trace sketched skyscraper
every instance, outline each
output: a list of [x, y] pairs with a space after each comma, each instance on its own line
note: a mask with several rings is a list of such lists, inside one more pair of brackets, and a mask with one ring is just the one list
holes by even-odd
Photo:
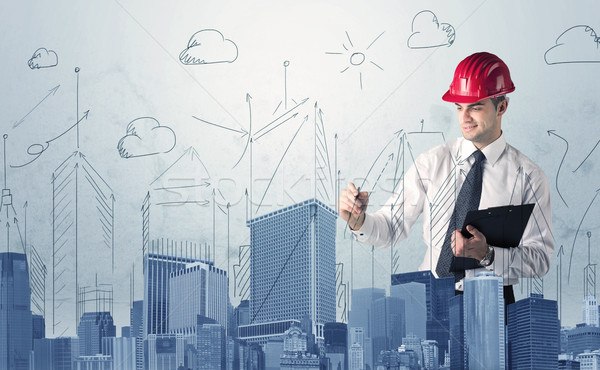
[[334, 322], [336, 318], [335, 243], [335, 234], [336, 212], [317, 199], [311, 199], [253, 219], [247, 222], [251, 232], [251, 276], [250, 299], [250, 320], [251, 324], [283, 320], [300, 320], [307, 314], [312, 321], [314, 333], [318, 339], [323, 340], [323, 325], [327, 322]]
[[[95, 279], [103, 283], [111, 283], [114, 269], [114, 209], [115, 199], [111, 188], [89, 162], [83, 153], [75, 151], [54, 170], [52, 177], [52, 194], [53, 208], [52, 215], [53, 237], [52, 270], [52, 335], [62, 336], [68, 329], [73, 334], [83, 312], [79, 312], [76, 299], [79, 288], [87, 285], [92, 286]], [[93, 261], [82, 259], [84, 255], [93, 255]]]
[[464, 286], [464, 315], [466, 359], [469, 370], [484, 369], [505, 369], [505, 340], [504, 317], [504, 304], [502, 278], [496, 276], [490, 272], [477, 273], [475, 278], [466, 278]]

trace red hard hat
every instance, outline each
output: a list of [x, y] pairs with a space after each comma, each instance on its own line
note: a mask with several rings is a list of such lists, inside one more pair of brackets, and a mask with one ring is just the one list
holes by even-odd
[[499, 58], [493, 54], [485, 52], [480, 52], [469, 56], [459, 63], [455, 71], [454, 78], [449, 89], [442, 97], [443, 100], [449, 102], [470, 104], [488, 98], [506, 94], [514, 91], [515, 87], [511, 79], [509, 70], [506, 64]]

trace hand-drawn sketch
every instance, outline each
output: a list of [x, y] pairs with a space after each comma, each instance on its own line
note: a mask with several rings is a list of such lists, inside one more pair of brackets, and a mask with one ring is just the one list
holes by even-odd
[[117, 148], [121, 157], [126, 159], [129, 158], [147, 156], [170, 152], [176, 146], [176, 136], [173, 130], [167, 126], [161, 126], [155, 118], [151, 117], [141, 117], [133, 120], [127, 126], [127, 134], [119, 140]]
[[[284, 99], [278, 103], [277, 107], [275, 109], [271, 115], [275, 115], [283, 103], [284, 109], [287, 110], [288, 104], [288, 99], [287, 78], [287, 69], [290, 64], [290, 62], [291, 61], [287, 60], [283, 62], [284, 72]], [[298, 103], [295, 99], [291, 98], [290, 99], [294, 104], [298, 104]]]
[[548, 65], [568, 63], [600, 63], [600, 40], [593, 28], [586, 25], [578, 25], [570, 28], [560, 34], [556, 40], [555, 45], [546, 51], [544, 55], [544, 60]]
[[28, 61], [28, 64], [31, 69], [36, 69], [53, 67], [58, 65], [58, 57], [55, 51], [46, 49], [42, 47], [36, 50]]
[[558, 180], [560, 172], [562, 166], [569, 149], [569, 144], [567, 140], [560, 136], [555, 133], [555, 130], [548, 130], [547, 132], [550, 137], [551, 134], [559, 138], [565, 142], [566, 146], [565, 151], [558, 168], [556, 175], [556, 179], [555, 181], [556, 185], [556, 189], [560, 197], [564, 204], [568, 207], [568, 205], [561, 193], [558, 184]]
[[578, 171], [585, 162], [589, 160], [590, 157], [594, 152], [600, 143], [600, 140], [597, 141], [597, 142], [591, 150], [578, 166], [572, 171], [574, 172]]
[[20, 165], [11, 165], [10, 168], [17, 168], [24, 167], [38, 159], [50, 146], [50, 143], [60, 138], [74, 128], [78, 128], [79, 123], [85, 119], [86, 121], [88, 117], [89, 111], [88, 109], [78, 121], [63, 132], [59, 135], [47, 141], [43, 144], [36, 143], [29, 146], [27, 150], [27, 154], [36, 157], [29, 161]]
[[180, 53], [179, 60], [185, 65], [197, 65], [223, 63], [232, 63], [238, 58], [238, 49], [236, 44], [231, 40], [224, 37], [222, 33], [214, 29], [204, 29], [193, 34], [188, 43], [186, 48]]
[[58, 85], [53, 88], [49, 90], [47, 95], [39, 102], [24, 116], [18, 121], [17, 121], [13, 124], [13, 128], [15, 128], [19, 126], [25, 119], [30, 114], [39, 106], [41, 105], [41, 103], [45, 101], [49, 96], [54, 95], [60, 86], [61, 85]]
[[[343, 73], [352, 68], [359, 68], [359, 83], [362, 91], [363, 86], [362, 72], [363, 73], [362, 67], [364, 67], [364, 63], [367, 59], [366, 51], [382, 36], [385, 31], [381, 32], [365, 49], [355, 47], [347, 31], [345, 33], [349, 44], [349, 48], [345, 43], [341, 44], [345, 51], [343, 52], [326, 52], [326, 54], [337, 55], [343, 55], [347, 57], [349, 64], [339, 73]], [[370, 63], [379, 69], [383, 71], [383, 68], [371, 60], [369, 60], [369, 64]]]
[[210, 203], [208, 190], [211, 185], [211, 178], [207, 169], [195, 148], [191, 146], [185, 150], [183, 154], [155, 179], [150, 184], [153, 188], [152, 198], [156, 199], [154, 205], [167, 206], [178, 206], [188, 204], [193, 204], [207, 207]]
[[407, 46], [411, 49], [415, 49], [432, 48], [444, 46], [451, 47], [455, 40], [455, 30], [453, 26], [447, 23], [439, 23], [439, 22], [435, 14], [429, 10], [423, 10], [415, 15], [412, 22], [411, 29], [412, 33], [407, 42]]

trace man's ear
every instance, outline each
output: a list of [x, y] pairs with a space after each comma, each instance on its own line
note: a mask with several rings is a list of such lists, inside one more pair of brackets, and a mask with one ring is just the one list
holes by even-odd
[[502, 116], [506, 111], [508, 106], [508, 100], [505, 99], [500, 102], [499, 103], [497, 109], [497, 114], [498, 116]]

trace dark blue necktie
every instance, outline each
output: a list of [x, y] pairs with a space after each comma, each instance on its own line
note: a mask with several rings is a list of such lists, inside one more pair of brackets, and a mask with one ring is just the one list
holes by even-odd
[[468, 211], [478, 209], [480, 201], [482, 188], [482, 181], [483, 163], [485, 156], [479, 149], [471, 155], [475, 158], [475, 162], [467, 175], [456, 200], [455, 206], [444, 241], [436, 269], [438, 277], [446, 277], [454, 275], [456, 282], [460, 281], [465, 275], [464, 270], [474, 268], [479, 266], [479, 261], [471, 258], [455, 257], [452, 251], [453, 247], [452, 239], [452, 235], [455, 230], [461, 227]]

